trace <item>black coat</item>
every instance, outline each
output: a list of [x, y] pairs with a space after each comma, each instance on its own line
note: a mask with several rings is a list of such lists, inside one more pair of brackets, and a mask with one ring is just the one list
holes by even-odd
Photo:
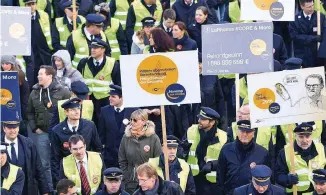
[[191, 38], [196, 41], [198, 47], [198, 51], [201, 52], [202, 52], [202, 39], [201, 26], [204, 25], [210, 24], [214, 24], [214, 22], [210, 20], [209, 21], [207, 17], [207, 20], [202, 24], [200, 24], [196, 22], [194, 22], [190, 25], [189, 25], [187, 30], [189, 34], [190, 38]]
[[101, 190], [95, 193], [94, 195], [130, 195], [130, 194], [120, 188], [120, 191], [116, 192], [118, 193], [113, 194], [109, 194], [106, 190], [106, 186], [104, 185], [103, 185]]
[[[115, 111], [113, 106], [109, 105], [107, 106], [101, 108], [101, 113], [98, 126], [98, 130], [101, 141], [104, 146], [103, 155], [104, 161], [106, 166], [109, 167], [119, 167], [118, 160], [118, 156], [119, 148], [122, 137], [123, 137], [126, 125], [122, 123], [119, 129], [115, 116]], [[125, 119], [129, 120], [132, 112], [136, 110], [136, 108], [124, 108], [123, 113], [124, 111], [124, 115], [123, 119]]]
[[[310, 20], [306, 19], [302, 11], [295, 15], [295, 21], [289, 23], [289, 30], [291, 38], [293, 42], [294, 56], [302, 59], [303, 61], [302, 65], [304, 68], [309, 67], [315, 67], [317, 59], [317, 43], [318, 43], [316, 39], [317, 35], [317, 14], [315, 11], [312, 15]], [[320, 19], [322, 34], [324, 30], [326, 24], [324, 21], [325, 17], [322, 13]]]
[[166, 113], [167, 135], [173, 135], [179, 138], [180, 140], [184, 136], [188, 129], [192, 124], [192, 117], [191, 108], [190, 104], [183, 104], [179, 106], [177, 105], [172, 105], [166, 106]]
[[[196, 9], [201, 6], [208, 7], [205, 0], [195, 0], [191, 6], [186, 5], [184, 0], [178, 0], [173, 4], [172, 8], [176, 13], [176, 21], [180, 21], [184, 22], [186, 26], [188, 26], [194, 21], [195, 17]], [[208, 18], [214, 22], [215, 23], [217, 23], [217, 20], [216, 13], [212, 13], [210, 9], [209, 8]]]
[[[248, 184], [243, 186], [242, 186], [235, 189], [233, 195], [238, 195], [251, 194], [255, 194], [257, 193], [252, 184]], [[285, 189], [283, 189], [279, 187], [274, 185], [270, 185], [268, 189], [264, 193], [264, 194], [269, 195], [286, 195]]]
[[[70, 155], [68, 140], [74, 134], [69, 128], [67, 122], [67, 117], [65, 120], [54, 127], [50, 137], [51, 143], [52, 152], [51, 157], [51, 162], [52, 176], [55, 183], [59, 181], [59, 164], [63, 157]], [[101, 143], [95, 124], [91, 121], [81, 118], [79, 121], [79, 125], [76, 133], [82, 135], [86, 142], [86, 151], [102, 152], [102, 147]]]
[[[22, 147], [24, 152], [25, 162], [25, 166], [23, 169], [25, 172], [25, 184], [27, 181], [27, 186], [24, 186], [24, 192], [28, 193], [23, 195], [33, 195], [38, 194], [39, 191], [41, 195], [46, 193], [53, 192], [53, 188], [52, 181], [47, 181], [47, 179], [46, 172], [41, 162], [41, 160], [39, 154], [35, 145], [31, 139], [23, 136], [22, 135], [18, 135], [17, 140], [18, 138], [18, 144], [22, 144]], [[4, 141], [4, 137], [2, 137], [2, 141]]]
[[[162, 180], [159, 176], [158, 179], [159, 185], [157, 193], [159, 195], [182, 195], [184, 194], [180, 186], [177, 184], [173, 182], [167, 181]], [[145, 195], [145, 192], [140, 188], [132, 195]]]
[[19, 86], [20, 90], [20, 97], [21, 109], [21, 113], [23, 120], [27, 120], [27, 110], [29, 97], [30, 91], [29, 85], [27, 81], [25, 79], [22, 84]]
[[192, 39], [188, 37], [190, 36], [184, 35], [184, 37], [180, 39], [173, 38], [175, 45], [176, 48], [175, 51], [182, 51], [197, 50], [197, 43]]
[[[20, 168], [17, 173], [16, 179], [14, 182], [11, 186], [9, 190], [2, 188], [2, 184], [3, 180], [1, 182], [1, 195], [21, 195], [21, 194], [23, 190], [25, 177], [24, 173]], [[9, 162], [7, 161], [3, 167], [1, 167], [1, 177], [4, 178], [8, 178], [10, 170]]]
[[276, 60], [280, 62], [281, 64], [285, 64], [284, 63], [288, 58], [287, 50], [284, 42], [282, 37], [279, 35], [274, 33], [273, 36], [273, 47], [275, 50], [274, 56], [274, 60]]

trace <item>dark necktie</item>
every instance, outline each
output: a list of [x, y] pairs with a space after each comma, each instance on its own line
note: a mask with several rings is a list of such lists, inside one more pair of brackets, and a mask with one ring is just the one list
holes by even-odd
[[83, 162], [81, 161], [79, 161], [80, 167], [80, 175], [82, 187], [82, 191], [83, 193], [81, 194], [85, 195], [89, 195], [91, 191], [89, 183], [87, 179], [86, 171], [83, 165]]
[[306, 16], [306, 18], [309, 22], [310, 21], [310, 17], [308, 16]]
[[94, 38], [94, 35], [91, 35], [91, 42]]
[[96, 67], [99, 67], [100, 64], [99, 61], [96, 61], [95, 63]]
[[120, 108], [117, 108], [116, 111], [118, 113], [120, 113]]
[[11, 144], [11, 163], [15, 165], [17, 165], [17, 156], [14, 146], [15, 143], [11, 143], [10, 146]]
[[72, 128], [74, 134], [76, 134], [76, 128], [78, 127], [74, 126]]
[[31, 18], [34, 22], [35, 19], [35, 16], [33, 15], [32, 14]]

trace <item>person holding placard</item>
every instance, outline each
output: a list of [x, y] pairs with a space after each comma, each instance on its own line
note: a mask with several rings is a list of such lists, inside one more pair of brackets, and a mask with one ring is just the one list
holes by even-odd
[[224, 145], [219, 155], [218, 162], [217, 182], [218, 186], [218, 194], [225, 195], [231, 195], [234, 189], [243, 185], [249, 184], [252, 178], [251, 173], [251, 167], [255, 165], [270, 165], [270, 159], [267, 151], [264, 147], [259, 145], [255, 142], [253, 138], [255, 133], [255, 129], [251, 128], [251, 124], [249, 120], [239, 120], [237, 123], [238, 128], [237, 133], [237, 137], [235, 141]]
[[[290, 146], [286, 145], [280, 152], [277, 158], [276, 166], [275, 171], [275, 177], [276, 183], [284, 187], [286, 187], [286, 191], [289, 195], [293, 193], [292, 186], [297, 184], [297, 190], [299, 194], [309, 193], [313, 192], [314, 188], [311, 182], [311, 175], [313, 170], [320, 169], [324, 169], [326, 165], [325, 148], [323, 144], [319, 143], [315, 143], [312, 138], [313, 127], [306, 123], [304, 123], [297, 126], [294, 130], [295, 135], [294, 148], [295, 155], [294, 156], [295, 167], [293, 168], [290, 162], [291, 155]], [[295, 173], [290, 172], [295, 168]]]

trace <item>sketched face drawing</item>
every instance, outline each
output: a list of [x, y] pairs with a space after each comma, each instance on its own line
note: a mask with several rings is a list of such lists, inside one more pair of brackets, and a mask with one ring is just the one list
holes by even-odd
[[321, 92], [324, 86], [322, 77], [318, 77], [321, 75], [312, 76], [311, 74], [310, 76], [306, 78], [305, 87], [306, 85], [307, 96], [312, 99], [315, 99], [321, 96]]

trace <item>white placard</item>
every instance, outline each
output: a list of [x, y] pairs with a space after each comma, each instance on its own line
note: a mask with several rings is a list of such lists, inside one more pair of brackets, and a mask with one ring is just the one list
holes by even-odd
[[198, 57], [197, 51], [186, 51], [184, 52], [175, 52], [133, 55], [122, 55], [120, 58], [121, 77], [124, 102], [124, 107], [139, 107], [148, 106], [169, 105], [195, 103], [201, 103], [199, 78]]
[[324, 67], [317, 67], [295, 70], [291, 70], [279, 72], [257, 74], [253, 75], [248, 75], [248, 94], [250, 109], [250, 118], [252, 127], [259, 127], [306, 122], [326, 119], [326, 101], [325, 78]]

